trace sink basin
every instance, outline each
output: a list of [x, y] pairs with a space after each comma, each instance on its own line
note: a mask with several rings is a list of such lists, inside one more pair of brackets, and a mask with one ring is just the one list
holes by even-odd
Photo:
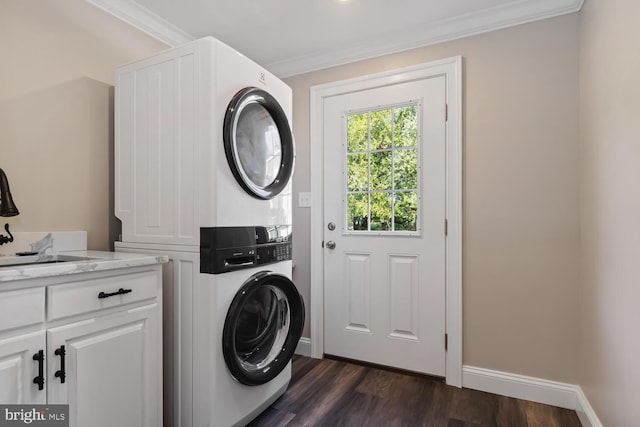
[[21, 267], [45, 264], [80, 261], [85, 261], [91, 259], [89, 258], [80, 256], [62, 255], [34, 255], [30, 256], [18, 256], [4, 257], [0, 258], [0, 268], [7, 267]]

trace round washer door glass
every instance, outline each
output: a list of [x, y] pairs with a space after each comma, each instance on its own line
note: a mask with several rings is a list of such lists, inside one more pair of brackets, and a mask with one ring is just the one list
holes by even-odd
[[248, 87], [237, 93], [229, 104], [224, 121], [224, 143], [227, 160], [234, 176], [243, 189], [251, 196], [262, 199], [270, 199], [279, 194], [287, 184], [293, 171], [295, 152], [293, 138], [287, 117], [279, 103], [266, 91], [253, 87]]
[[234, 298], [227, 314], [223, 331], [223, 355], [228, 368], [235, 379], [243, 384], [252, 386], [266, 383], [273, 379], [286, 367], [294, 352], [301, 335], [304, 324], [304, 303], [294, 284], [285, 276], [267, 271], [263, 271], [252, 276], [245, 282]]

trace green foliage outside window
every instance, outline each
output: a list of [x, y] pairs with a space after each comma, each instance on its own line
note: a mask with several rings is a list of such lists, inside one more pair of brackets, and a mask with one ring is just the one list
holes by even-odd
[[347, 229], [353, 231], [416, 231], [418, 198], [417, 105], [402, 106], [348, 115], [347, 123]]

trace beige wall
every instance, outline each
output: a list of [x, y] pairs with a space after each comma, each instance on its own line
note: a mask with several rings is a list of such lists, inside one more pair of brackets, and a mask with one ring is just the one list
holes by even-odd
[[605, 426], [631, 426], [640, 424], [640, 406], [637, 401], [640, 384], [640, 333], [640, 308], [640, 177], [640, 56], [639, 52], [640, 30], [637, 19], [640, 15], [640, 2], [620, 0], [587, 0], [581, 15], [581, 187], [582, 240], [581, 279], [579, 293], [581, 308], [581, 336], [579, 352], [581, 359], [580, 383], [587, 397]]
[[[310, 86], [458, 55], [464, 56], [464, 206], [463, 281], [464, 313], [463, 362], [470, 365], [568, 382], [577, 382], [576, 358], [577, 354], [578, 312], [579, 228], [578, 224], [579, 14], [552, 19], [285, 79], [294, 91], [294, 129], [297, 147], [297, 162], [294, 183], [294, 197], [301, 191], [309, 191], [309, 90]], [[309, 266], [309, 209], [294, 208], [294, 278], [309, 308], [310, 279]], [[304, 335], [309, 336], [308, 317]]]
[[115, 67], [166, 48], [163, 44], [119, 21], [82, 0], [0, 0], [0, 50], [3, 59], [0, 71], [0, 166], [7, 174], [15, 201], [21, 213], [16, 217], [2, 219], [17, 231], [88, 230], [88, 246], [93, 249], [108, 249], [110, 237], [117, 229], [113, 215], [111, 170], [113, 142], [113, 83]]

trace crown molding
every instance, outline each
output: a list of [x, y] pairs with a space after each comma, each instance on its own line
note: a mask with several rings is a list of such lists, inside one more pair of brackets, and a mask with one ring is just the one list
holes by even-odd
[[475, 35], [580, 11], [585, 0], [544, 0], [532, 1], [516, 0], [509, 3], [475, 12], [436, 22], [391, 36], [387, 36], [355, 44], [349, 44], [339, 49], [317, 51], [304, 55], [264, 64], [266, 68], [278, 77], [283, 78], [358, 61]]
[[84, 0], [87, 2], [109, 13], [119, 19], [145, 33], [165, 43], [171, 47], [177, 46], [193, 40], [195, 38], [146, 8], [131, 0]]
[[[346, 44], [343, 48], [322, 50], [262, 65], [278, 77], [283, 78], [358, 61], [475, 35], [527, 23], [580, 11], [585, 0], [515, 0], [508, 3], [479, 11], [436, 22], [392, 35], [353, 44]], [[172, 47], [194, 40], [194, 37], [132, 0], [84, 0]]]

